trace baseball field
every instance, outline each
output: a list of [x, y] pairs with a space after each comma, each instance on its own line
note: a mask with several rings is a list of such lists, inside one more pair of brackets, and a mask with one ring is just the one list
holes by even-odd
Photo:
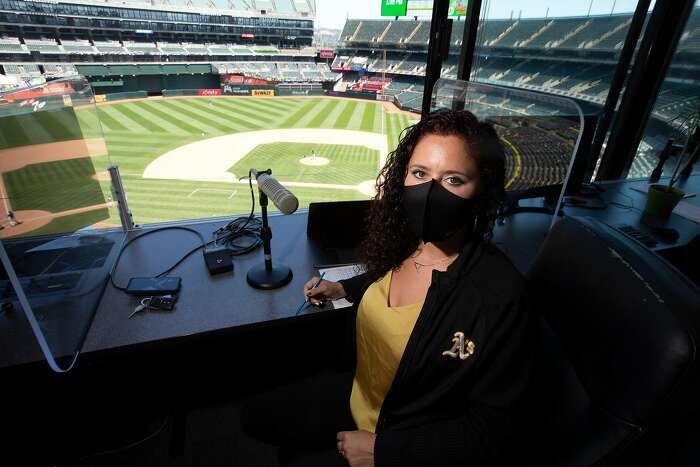
[[[237, 98], [219, 97], [154, 99], [99, 105], [98, 111], [106, 141], [110, 163], [119, 166], [135, 222], [146, 223], [246, 213], [250, 210], [250, 193], [247, 183], [238, 179], [247, 175], [250, 168], [268, 169], [297, 196], [302, 208], [314, 201], [366, 199], [372, 195], [371, 186], [388, 152], [394, 148], [400, 132], [417, 118], [378, 102], [322, 97], [304, 98]], [[112, 209], [112, 217], [106, 222], [119, 224]], [[98, 175], [107, 168], [96, 165]], [[106, 164], [106, 159], [96, 159], [96, 164]]]
[[[20, 225], [12, 225], [3, 218], [1, 236], [30, 235], [70, 231], [87, 225], [116, 226], [120, 224], [118, 212], [112, 203], [108, 167], [116, 164], [119, 168], [135, 223], [141, 224], [243, 214], [250, 211], [251, 200], [248, 182], [244, 179], [250, 168], [267, 169], [299, 198], [301, 208], [308, 207], [309, 202], [366, 199], [374, 195], [374, 181], [389, 152], [395, 148], [401, 131], [417, 120], [416, 116], [400, 111], [390, 103], [323, 97], [183, 97], [179, 98], [156, 98], [98, 104], [97, 111], [105, 141], [94, 135], [95, 109], [85, 107], [75, 110], [79, 124], [90, 128], [90, 144], [99, 148], [85, 151], [62, 126], [67, 119], [32, 120], [33, 128], [24, 128], [14, 144], [6, 144], [17, 158], [16, 166], [2, 169], [5, 211], [13, 211]], [[49, 146], [36, 143], [32, 135], [47, 134], [47, 141], [64, 140]]]

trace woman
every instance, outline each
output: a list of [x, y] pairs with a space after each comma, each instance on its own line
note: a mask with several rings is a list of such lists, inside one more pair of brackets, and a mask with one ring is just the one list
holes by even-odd
[[[378, 194], [368, 219], [368, 232], [361, 249], [366, 273], [340, 282], [323, 281], [314, 289], [315, 277], [305, 285], [304, 294], [311, 303], [344, 297], [358, 305], [355, 334], [356, 365], [351, 384], [343, 385], [334, 407], [324, 401], [318, 419], [332, 416], [338, 420], [335, 461], [329, 452], [294, 465], [408, 466], [479, 465], [499, 464], [515, 441], [530, 376], [533, 321], [524, 302], [524, 280], [502, 253], [488, 243], [498, 206], [504, 195], [504, 153], [493, 127], [478, 121], [470, 112], [443, 110], [430, 114], [408, 129], [378, 177]], [[334, 424], [317, 421], [328, 432]]]

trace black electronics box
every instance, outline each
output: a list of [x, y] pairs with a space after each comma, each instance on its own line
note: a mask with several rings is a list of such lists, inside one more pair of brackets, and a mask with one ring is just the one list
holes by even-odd
[[230, 250], [224, 247], [207, 249], [204, 254], [205, 262], [210, 274], [214, 275], [223, 273], [233, 271], [233, 261]]

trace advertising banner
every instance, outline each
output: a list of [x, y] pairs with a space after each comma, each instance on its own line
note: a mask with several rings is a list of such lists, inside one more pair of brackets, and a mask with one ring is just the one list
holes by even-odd
[[244, 84], [249, 85], [269, 85], [272, 83], [270, 82], [262, 79], [246, 77], [244, 80]]
[[232, 85], [243, 84], [244, 82], [245, 77], [242, 75], [226, 74], [220, 75], [221, 84], [230, 84]]
[[107, 96], [103, 94], [101, 95], [95, 95], [95, 101], [96, 103], [100, 103], [107, 102]]
[[252, 96], [267, 97], [271, 97], [275, 96], [275, 91], [272, 89], [253, 89], [252, 92]]
[[466, 16], [467, 10], [467, 0], [450, 0], [448, 11], [448, 16]]
[[382, 0], [381, 9], [381, 16], [405, 16], [407, 11], [407, 6], [408, 0]]
[[319, 95], [324, 95], [325, 93], [323, 89], [288, 89], [278, 88], [277, 93], [278, 96], [298, 96]]
[[200, 96], [217, 96], [222, 95], [222, 90], [220, 89], [199, 89], [197, 93]]
[[319, 57], [322, 58], [330, 58], [330, 59], [334, 58], [335, 54], [333, 50], [329, 49], [323, 49], [319, 50]]
[[222, 88], [222, 93], [226, 95], [250, 95], [252, 90], [248, 87], [225, 84]]

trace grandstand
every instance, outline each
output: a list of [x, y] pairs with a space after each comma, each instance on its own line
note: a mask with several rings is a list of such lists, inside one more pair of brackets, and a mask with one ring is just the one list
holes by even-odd
[[[482, 21], [477, 31], [478, 54], [474, 63], [471, 78], [484, 82], [558, 94], [603, 105], [631, 19], [631, 13], [613, 15], [558, 18], [498, 19]], [[362, 73], [381, 73], [395, 80], [382, 91], [406, 108], [419, 110], [421, 106], [420, 92], [427, 56], [428, 21], [404, 20], [368, 20], [348, 19], [342, 31], [336, 57], [330, 68], [343, 74], [343, 81], [352, 87]], [[700, 9], [696, 8], [691, 16], [678, 50], [691, 55], [682, 63], [673, 63], [668, 81], [672, 83], [676, 80], [684, 82], [667, 86], [662, 90], [654, 115], [661, 120], [668, 120], [697, 102], [700, 72], [697, 58], [700, 53]], [[463, 21], [455, 21], [452, 28], [450, 57], [443, 63], [442, 76], [456, 79], [459, 51], [464, 30]]]
[[[158, 92], [157, 86], [196, 87], [192, 80], [159, 80], [154, 73], [166, 71], [178, 77], [191, 71], [190, 63], [201, 63], [209, 73], [239, 73], [275, 82], [308, 83], [333, 83], [339, 75], [332, 72], [326, 63], [317, 59], [316, 49], [312, 47], [315, 4], [313, 0], [239, 1], [172, 1], [159, 3], [134, 0], [82, 1], [78, 4], [67, 1], [50, 2], [0, 0], [0, 68], [4, 74], [28, 78], [42, 74], [49, 79], [80, 72], [92, 79], [98, 93], [119, 91], [115, 83], [122, 83], [124, 91], [139, 88], [146, 81], [130, 79], [141, 76], [153, 76], [150, 92]], [[219, 78], [215, 77], [205, 82], [210, 86]], [[13, 15], [2, 15], [1, 11], [12, 11]], [[89, 65], [96, 62], [101, 65], [96, 67]], [[176, 68], [169, 64], [182, 64]]]

